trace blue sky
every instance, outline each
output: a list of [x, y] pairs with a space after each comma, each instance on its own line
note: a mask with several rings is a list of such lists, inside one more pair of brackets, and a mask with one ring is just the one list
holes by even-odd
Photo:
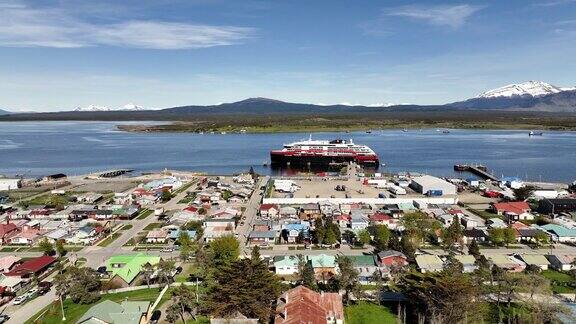
[[259, 96], [295, 102], [372, 104], [387, 103], [440, 104], [467, 98], [501, 85], [538, 79], [559, 86], [576, 86], [576, 0], [437, 1], [299, 0], [266, 1], [252, 0], [194, 0], [52, 1], [0, 0], [0, 108], [16, 111], [32, 110], [43, 111], [67, 110], [92, 104], [118, 107], [130, 102], [152, 108], [194, 104], [212, 104]]

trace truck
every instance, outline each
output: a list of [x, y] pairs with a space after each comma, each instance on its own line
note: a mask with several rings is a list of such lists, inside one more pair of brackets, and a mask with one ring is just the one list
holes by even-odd
[[390, 186], [388, 190], [394, 194], [397, 195], [405, 195], [407, 193], [405, 189], [399, 186], [393, 185], [391, 186]]

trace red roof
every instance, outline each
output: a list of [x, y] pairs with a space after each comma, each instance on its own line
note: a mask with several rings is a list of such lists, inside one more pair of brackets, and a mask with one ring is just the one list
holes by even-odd
[[9, 272], [5, 273], [6, 276], [22, 276], [28, 274], [40, 272], [53, 263], [56, 262], [56, 258], [49, 256], [44, 255], [44, 256], [39, 257], [26, 261], [19, 265], [15, 267]]
[[18, 230], [18, 228], [15, 224], [11, 223], [7, 223], [9, 224], [0, 224], [0, 237], [4, 237], [5, 235], [10, 233], [16, 230]]
[[388, 221], [393, 219], [394, 218], [386, 214], [378, 212], [377, 212], [370, 216], [370, 220], [373, 221]]
[[464, 214], [462, 210], [456, 209], [450, 209], [449, 212], [449, 214], [454, 215]]
[[275, 324], [289, 324], [312, 323], [326, 323], [327, 317], [334, 317], [343, 321], [344, 317], [343, 305], [341, 296], [337, 293], [317, 293], [303, 286], [299, 286], [288, 291], [284, 294], [285, 304], [279, 306], [278, 311], [280, 315], [276, 315]]
[[278, 206], [275, 204], [263, 204], [260, 206], [260, 210], [266, 210], [266, 211], [271, 209], [273, 208], [277, 210], [278, 210]]
[[194, 206], [189, 206], [184, 209], [184, 210], [192, 212], [196, 212], [200, 209]]
[[522, 214], [526, 212], [530, 211], [530, 207], [528, 203], [523, 201], [518, 201], [516, 202], [510, 202], [494, 203], [494, 207], [497, 212], [509, 212], [517, 214]]

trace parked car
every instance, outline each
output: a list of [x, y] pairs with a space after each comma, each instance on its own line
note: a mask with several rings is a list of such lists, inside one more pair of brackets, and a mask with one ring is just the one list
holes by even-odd
[[15, 298], [14, 297], [13, 303], [14, 305], [18, 305], [22, 304], [27, 301], [27, 297], [28, 298], [26, 295], [22, 295]]
[[7, 322], [10, 318], [11, 317], [6, 314], [1, 314], [0, 317], [0, 324]]
[[36, 288], [32, 288], [34, 289], [31, 289], [27, 292], [26, 293], [27, 299], [34, 299], [32, 298], [36, 297], [37, 293], [38, 293], [38, 289]]
[[43, 295], [50, 291], [52, 284], [49, 282], [45, 281], [38, 283], [38, 293], [39, 295]]

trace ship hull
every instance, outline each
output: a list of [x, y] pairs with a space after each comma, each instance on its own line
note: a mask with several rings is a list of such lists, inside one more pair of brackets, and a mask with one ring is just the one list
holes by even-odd
[[309, 165], [326, 166], [333, 164], [355, 162], [359, 164], [378, 166], [379, 162], [378, 158], [375, 156], [354, 156], [350, 155], [342, 156], [318, 155], [290, 155], [271, 152], [271, 164], [275, 166], [281, 166], [285, 165], [296, 166], [305, 166]]

